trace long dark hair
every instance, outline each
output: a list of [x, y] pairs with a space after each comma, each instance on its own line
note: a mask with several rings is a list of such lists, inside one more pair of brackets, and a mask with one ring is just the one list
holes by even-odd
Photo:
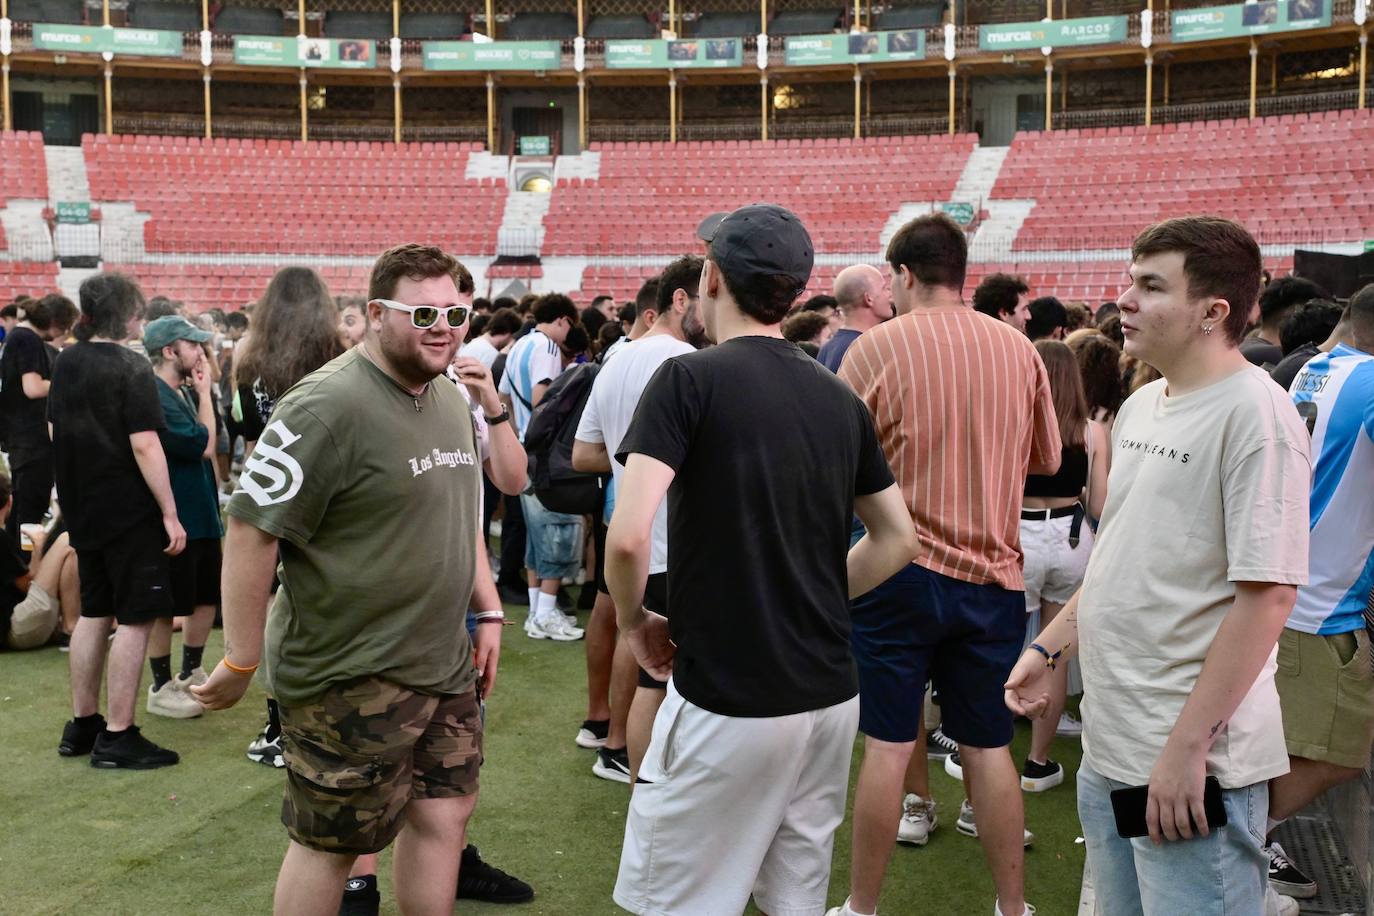
[[100, 337], [115, 341], [122, 341], [128, 338], [128, 324], [133, 317], [145, 308], [145, 298], [138, 285], [129, 277], [119, 273], [107, 272], [89, 276], [79, 287], [81, 318], [73, 331], [78, 341], [88, 341], [94, 337]]
[[338, 310], [326, 285], [315, 271], [304, 267], [285, 267], [275, 274], [254, 311], [250, 332], [235, 372], [235, 385], [259, 382], [264, 393], [273, 398], [279, 397], [303, 377], [343, 353], [337, 330]]
[[1089, 413], [1101, 410], [1110, 415], [1114, 415], [1118, 411], [1125, 396], [1125, 389], [1121, 369], [1122, 350], [1109, 338], [1101, 334], [1092, 334], [1084, 337], [1074, 349], [1081, 375]]
[[1065, 448], [1082, 448], [1085, 443], [1088, 411], [1078, 364], [1073, 353], [1065, 343], [1052, 340], [1039, 340], [1034, 345], [1048, 372], [1053, 401], [1060, 428], [1061, 439]]

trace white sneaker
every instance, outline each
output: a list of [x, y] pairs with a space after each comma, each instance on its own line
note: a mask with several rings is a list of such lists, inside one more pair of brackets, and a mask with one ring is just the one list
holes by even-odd
[[538, 635], [538, 629], [536, 625], [536, 615], [532, 608], [527, 614], [524, 624], [524, 631], [528, 637], [538, 639], [545, 637]]
[[[969, 801], [966, 797], [961, 804], [960, 813], [956, 825], [956, 830], [960, 833], [975, 838], [979, 836], [973, 809]], [[1023, 847], [1030, 847], [1035, 839], [1034, 834], [1028, 829], [1023, 829]]]
[[1266, 885], [1265, 916], [1297, 916], [1300, 912], [1300, 906], [1294, 898], [1279, 894], [1273, 887]]
[[827, 911], [826, 916], [854, 916], [854, 911], [848, 908], [849, 898], [846, 898], [845, 902], [839, 906], [831, 908]]
[[919, 846], [927, 845], [930, 833], [938, 826], [938, 817], [936, 811], [937, 804], [934, 799], [927, 800], [915, 794], [906, 794], [903, 804], [903, 814], [898, 827], [897, 842]]
[[177, 719], [195, 718], [203, 714], [203, 708], [193, 696], [178, 687], [177, 682], [173, 680], [164, 684], [160, 690], [155, 690], [150, 684], [146, 709], [151, 714]]
[[582, 639], [584, 635], [583, 629], [569, 625], [561, 612], [555, 611], [540, 618], [536, 618], [532, 628], [527, 629], [528, 635], [535, 639], [551, 639], [557, 641], [576, 641]]
[[189, 692], [188, 688], [192, 686], [203, 686], [208, 680], [208, 676], [203, 667], [197, 667], [191, 672], [190, 676], [184, 679], [179, 675], [174, 677], [174, 681], [181, 690]]
[[1083, 729], [1082, 722], [1076, 717], [1066, 711], [1061, 714], [1056, 730], [1056, 735], [1062, 737], [1081, 737]]
[[[1035, 916], [1036, 908], [1028, 902], [1024, 904], [1024, 916]], [[994, 916], [1005, 916], [1004, 912], [1000, 908], [1000, 902], [995, 901], [994, 910]]]

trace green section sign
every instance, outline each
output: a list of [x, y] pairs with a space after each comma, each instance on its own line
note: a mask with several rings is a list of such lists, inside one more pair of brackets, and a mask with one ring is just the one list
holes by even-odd
[[527, 71], [560, 69], [562, 54], [560, 41], [500, 41], [479, 43], [470, 41], [430, 41], [423, 44], [423, 67], [427, 70], [463, 70], [470, 71], [517, 70]]
[[607, 68], [653, 69], [680, 68], [726, 68], [742, 66], [743, 42], [738, 38], [702, 38], [681, 40], [608, 40], [605, 44], [605, 64]]
[[975, 214], [974, 205], [967, 202], [944, 202], [939, 205], [939, 210], [961, 225], [968, 226], [972, 224]]
[[56, 218], [59, 223], [83, 224], [91, 222], [91, 204], [87, 202], [58, 202], [56, 206]]
[[97, 27], [38, 23], [33, 26], [34, 47], [41, 50], [63, 51], [71, 53], [97, 53], [110, 52], [118, 54], [146, 56], [180, 56], [183, 51], [182, 32], [133, 28]]
[[985, 51], [1009, 51], [1044, 47], [1056, 48], [1125, 42], [1127, 37], [1129, 17], [1123, 15], [1078, 18], [1038, 22], [985, 25], [979, 26], [979, 49]]
[[785, 63], [789, 66], [799, 66], [913, 60], [922, 60], [925, 56], [925, 29], [912, 29], [897, 31], [800, 36], [786, 37], [785, 42]]
[[547, 156], [551, 154], [551, 144], [549, 136], [521, 136], [519, 140], [519, 154], [530, 156]]
[[1171, 36], [1173, 41], [1183, 42], [1326, 27], [1331, 24], [1331, 0], [1264, 0], [1262, 2], [1175, 11], [1171, 15]]
[[236, 64], [263, 66], [360, 69], [378, 67], [376, 42], [364, 39], [342, 39], [308, 38], [303, 41], [296, 37], [266, 36], [234, 36], [234, 59]]

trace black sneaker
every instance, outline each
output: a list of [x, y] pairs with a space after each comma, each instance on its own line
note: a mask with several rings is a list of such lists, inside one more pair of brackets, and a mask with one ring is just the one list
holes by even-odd
[[556, 595], [556, 606], [558, 610], [565, 612], [571, 611], [574, 607], [573, 599], [565, 586], [560, 585], [559, 589]]
[[1316, 896], [1318, 890], [1317, 883], [1293, 863], [1279, 843], [1275, 842], [1265, 848], [1269, 858], [1268, 872], [1270, 884], [1278, 894], [1300, 899], [1309, 899]]
[[926, 739], [927, 753], [929, 759], [937, 759], [942, 760], [957, 752], [958, 747], [957, 743], [944, 734], [938, 725], [934, 730], [928, 731]]
[[251, 742], [247, 751], [248, 759], [264, 765], [276, 768], [281, 768], [285, 766], [282, 750], [280, 730], [273, 729], [270, 720], [255, 739]]
[[1064, 777], [1064, 771], [1062, 765], [1047, 758], [1045, 763], [1037, 763], [1029, 759], [1026, 760], [1020, 782], [1022, 790], [1028, 792], [1042, 792], [1062, 784]]
[[593, 774], [601, 778], [626, 784], [631, 784], [631, 770], [628, 758], [627, 748], [611, 749], [603, 747], [597, 750], [597, 758], [592, 767]]
[[377, 886], [377, 879], [375, 875], [351, 877], [347, 881], [338, 912], [339, 916], [379, 916], [380, 896]]
[[143, 770], [161, 768], [179, 763], [179, 756], [176, 752], [160, 747], [142, 736], [138, 727], [131, 725], [127, 730], [117, 733], [102, 731], [96, 740], [91, 753], [91, 766], [97, 768], [116, 769], [120, 768]]
[[462, 854], [460, 870], [455, 899], [466, 899], [498, 904], [514, 904], [528, 902], [534, 898], [534, 891], [530, 885], [486, 863], [480, 858], [477, 847], [468, 844]]
[[75, 720], [69, 720], [64, 726], [62, 737], [58, 749], [59, 755], [66, 757], [83, 756], [91, 752], [99, 735], [104, 731], [106, 722], [102, 715], [96, 714], [86, 724]]

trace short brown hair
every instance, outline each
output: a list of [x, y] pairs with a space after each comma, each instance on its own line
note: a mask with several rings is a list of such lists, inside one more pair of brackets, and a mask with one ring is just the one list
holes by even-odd
[[967, 238], [963, 229], [949, 217], [941, 212], [914, 218], [900, 228], [888, 244], [886, 258], [895, 274], [902, 265], [920, 282], [927, 286], [943, 286], [961, 293], [965, 280], [968, 250]]
[[1226, 300], [1231, 308], [1223, 324], [1228, 340], [1235, 345], [1242, 340], [1249, 324], [1250, 313], [1257, 300], [1263, 266], [1259, 246], [1247, 230], [1232, 220], [1209, 216], [1170, 219], [1147, 228], [1132, 243], [1132, 262], [1151, 255], [1175, 252], [1182, 254], [1190, 299], [1213, 297]]
[[829, 323], [827, 316], [820, 312], [814, 311], [801, 310], [785, 318], [782, 322], [782, 334], [785, 339], [795, 343], [814, 341], [825, 329]]
[[368, 299], [380, 299], [392, 297], [400, 279], [405, 278], [417, 281], [443, 276], [451, 277], [460, 293], [471, 294], [475, 288], [471, 274], [459, 261], [439, 248], [411, 243], [398, 246], [388, 250], [381, 254], [374, 265], [369, 282]]

